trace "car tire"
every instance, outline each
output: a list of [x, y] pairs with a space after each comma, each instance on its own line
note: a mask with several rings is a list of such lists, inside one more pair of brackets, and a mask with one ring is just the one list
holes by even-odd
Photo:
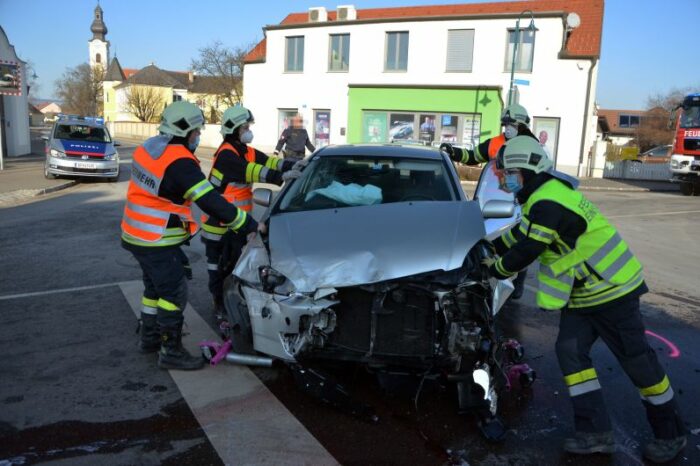
[[680, 191], [682, 195], [686, 196], [690, 196], [693, 194], [694, 188], [693, 184], [689, 182], [681, 182], [680, 185]]
[[231, 329], [231, 336], [232, 349], [234, 352], [244, 354], [256, 354], [253, 343], [252, 330], [248, 308], [240, 293], [239, 289], [240, 283], [232, 276], [228, 276], [224, 282], [224, 305], [226, 313]]
[[46, 165], [45, 163], [44, 172], [45, 179], [52, 180], [57, 178], [57, 175], [55, 175], [49, 172], [47, 163]]

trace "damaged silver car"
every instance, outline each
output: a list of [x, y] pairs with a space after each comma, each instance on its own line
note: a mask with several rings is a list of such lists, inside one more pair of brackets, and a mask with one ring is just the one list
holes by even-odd
[[379, 373], [442, 374], [455, 385], [460, 410], [476, 409], [481, 412], [489, 435], [497, 437], [502, 433], [499, 425], [494, 426], [499, 388], [517, 380], [527, 385], [535, 376], [519, 359], [523, 353], [517, 342], [498, 337], [493, 320], [513, 288], [511, 282], [492, 279], [482, 261], [493, 254], [487, 240], [515, 224], [519, 211], [511, 195], [498, 190], [498, 180], [489, 166], [484, 170], [474, 200], [467, 200], [450, 158], [433, 148], [387, 145], [348, 145], [325, 147], [314, 154], [301, 177], [283, 189], [272, 203], [272, 191], [257, 188], [253, 202], [268, 208], [262, 220], [268, 224], [268, 237], [257, 237], [247, 245], [226, 285], [225, 301], [233, 350], [225, 358], [233, 362], [266, 365], [277, 359], [290, 365], [306, 386], [324, 387], [323, 377], [312, 369], [319, 361], [355, 362]]

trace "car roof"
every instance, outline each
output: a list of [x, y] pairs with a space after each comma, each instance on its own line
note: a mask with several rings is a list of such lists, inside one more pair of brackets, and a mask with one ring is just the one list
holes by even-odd
[[356, 144], [336, 145], [326, 146], [318, 151], [314, 154], [322, 157], [339, 156], [362, 156], [396, 158], [414, 158], [440, 160], [443, 159], [438, 149], [430, 146], [391, 144]]

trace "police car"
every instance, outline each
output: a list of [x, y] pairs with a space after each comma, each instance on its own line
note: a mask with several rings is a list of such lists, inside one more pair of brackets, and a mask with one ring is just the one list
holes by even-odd
[[106, 178], [111, 181], [117, 181], [119, 176], [119, 155], [115, 147], [120, 145], [112, 140], [102, 118], [76, 116], [72, 115], [60, 115], [54, 124], [49, 135], [43, 137], [46, 141], [46, 157], [44, 173], [47, 179], [52, 179], [58, 176], [73, 176]]

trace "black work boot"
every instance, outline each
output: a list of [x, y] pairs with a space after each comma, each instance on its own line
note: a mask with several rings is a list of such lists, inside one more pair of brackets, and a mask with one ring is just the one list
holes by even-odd
[[139, 347], [141, 353], [154, 353], [160, 349], [161, 341], [161, 337], [157, 322], [157, 316], [152, 314], [147, 314], [142, 312], [140, 318], [140, 325], [139, 329], [140, 335], [140, 342]]
[[682, 436], [671, 439], [655, 439], [645, 446], [643, 454], [645, 458], [655, 463], [665, 463], [676, 457], [680, 452], [684, 450], [687, 444], [686, 436]]
[[163, 369], [194, 370], [201, 369], [204, 365], [204, 360], [201, 355], [193, 356], [181, 345], [183, 320], [182, 312], [176, 312], [159, 310], [158, 320], [161, 333], [161, 346], [158, 361], [158, 367]]
[[605, 432], [576, 432], [574, 437], [565, 439], [564, 444], [564, 450], [569, 453], [580, 454], [584, 455], [597, 453], [612, 454], [615, 450], [615, 445], [612, 430]]

